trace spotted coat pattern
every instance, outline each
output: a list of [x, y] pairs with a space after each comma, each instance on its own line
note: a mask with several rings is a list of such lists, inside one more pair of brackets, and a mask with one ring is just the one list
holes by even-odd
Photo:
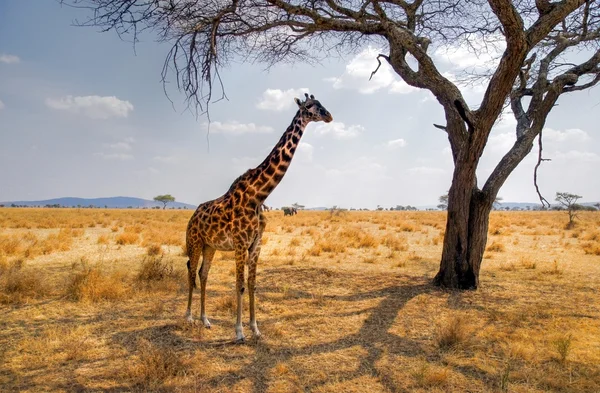
[[188, 271], [189, 293], [186, 315], [189, 322], [193, 321], [191, 311], [192, 297], [200, 256], [203, 260], [199, 272], [201, 296], [200, 307], [201, 319], [205, 327], [210, 327], [205, 308], [206, 287], [209, 270], [216, 250], [234, 252], [236, 267], [236, 283], [237, 315], [235, 328], [237, 341], [245, 341], [241, 322], [242, 314], [242, 296], [244, 292], [244, 268], [248, 266], [248, 285], [250, 320], [250, 326], [255, 337], [260, 336], [255, 317], [255, 293], [256, 269], [261, 247], [261, 238], [266, 225], [266, 219], [260, 208], [266, 199], [282, 179], [290, 164], [306, 126], [311, 122], [322, 121], [329, 122], [333, 119], [330, 113], [312, 96], [306, 95], [305, 102], [295, 98], [299, 108], [292, 122], [273, 149], [261, 164], [254, 169], [250, 169], [236, 179], [225, 194], [218, 198], [199, 205], [189, 222], [186, 234], [186, 242], [188, 257]]

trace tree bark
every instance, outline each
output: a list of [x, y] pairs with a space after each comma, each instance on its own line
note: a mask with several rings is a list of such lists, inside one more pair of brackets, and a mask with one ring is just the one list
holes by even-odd
[[[473, 168], [464, 169], [460, 163], [456, 168], [452, 186], [449, 192], [449, 198], [447, 222], [439, 273], [434, 277], [434, 284], [442, 287], [462, 289], [476, 289], [479, 284], [479, 272], [487, 240], [489, 216], [493, 203], [494, 198], [486, 195], [476, 187], [476, 181]], [[470, 176], [464, 175], [470, 172]]]

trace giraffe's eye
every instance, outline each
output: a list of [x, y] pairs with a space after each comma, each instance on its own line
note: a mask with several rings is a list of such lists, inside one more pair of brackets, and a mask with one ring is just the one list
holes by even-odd
[[307, 105], [306, 108], [309, 109], [313, 107], [315, 105], [311, 103], [312, 104]]

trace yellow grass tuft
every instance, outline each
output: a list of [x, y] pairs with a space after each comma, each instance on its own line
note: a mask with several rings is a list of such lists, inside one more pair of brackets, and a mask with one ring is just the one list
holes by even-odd
[[152, 390], [163, 384], [170, 378], [185, 374], [188, 370], [180, 356], [173, 348], [167, 346], [161, 347], [156, 346], [146, 339], [140, 338], [137, 343], [137, 361], [130, 365], [127, 371], [130, 379], [137, 385], [145, 388], [142, 390], [150, 389]]
[[469, 334], [465, 319], [461, 316], [455, 316], [438, 325], [435, 335], [435, 342], [438, 348], [443, 351], [453, 350], [466, 343]]
[[116, 237], [116, 241], [115, 241], [117, 245], [130, 245], [138, 243], [139, 239], [139, 235], [137, 233], [133, 232], [123, 232]]
[[505, 247], [504, 244], [501, 243], [496, 241], [493, 241], [492, 244], [488, 245], [486, 249], [486, 251], [491, 252], [503, 252], [505, 251]]
[[23, 303], [33, 299], [45, 297], [50, 292], [47, 284], [38, 270], [24, 266], [24, 261], [20, 259], [9, 261], [0, 258], [0, 303], [6, 304], [15, 303]]
[[67, 298], [75, 301], [90, 302], [96, 302], [104, 300], [117, 300], [124, 299], [128, 294], [130, 289], [126, 282], [124, 274], [120, 272], [107, 273], [102, 271], [98, 265], [90, 266], [84, 262], [75, 264], [73, 270], [67, 280], [65, 294]]

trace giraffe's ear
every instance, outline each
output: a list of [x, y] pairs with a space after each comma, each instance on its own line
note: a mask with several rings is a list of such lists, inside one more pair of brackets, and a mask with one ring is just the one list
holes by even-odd
[[302, 107], [302, 101], [300, 99], [296, 98], [294, 98], [295, 101], [298, 106], [298, 107]]

